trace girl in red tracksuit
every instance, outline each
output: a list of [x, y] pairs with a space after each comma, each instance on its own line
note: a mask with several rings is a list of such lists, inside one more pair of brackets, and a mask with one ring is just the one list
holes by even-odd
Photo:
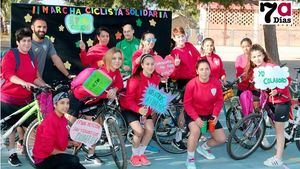
[[[113, 99], [116, 97], [116, 93], [122, 89], [123, 87], [123, 82], [121, 74], [119, 70], [119, 69], [122, 65], [124, 58], [120, 50], [114, 47], [107, 51], [108, 52], [104, 55], [103, 60], [104, 65], [101, 67], [99, 69], [106, 73], [106, 74], [110, 76], [113, 81], [110, 87], [108, 87], [108, 90], [96, 98], [96, 101], [93, 101], [93, 103], [102, 99], [108, 98], [109, 99]], [[85, 103], [80, 100], [83, 100], [87, 98], [91, 98], [94, 97], [84, 90], [82, 85], [79, 85], [73, 89], [73, 94], [70, 95], [70, 110], [68, 116], [67, 115], [68, 120], [74, 123], [78, 116], [79, 111], [81, 106], [85, 105], [83, 104]], [[89, 153], [86, 157], [86, 161], [91, 161], [95, 163], [101, 163], [101, 160], [94, 154], [95, 148], [95, 147], [93, 147], [89, 149]], [[99, 118], [97, 122], [99, 122], [100, 124]]]
[[[184, 95], [184, 100], [183, 104], [186, 112], [186, 123], [187, 123], [191, 133], [188, 139], [187, 158], [186, 165], [187, 169], [196, 168], [194, 156], [200, 134], [200, 128], [203, 127], [204, 121], [207, 121], [208, 119], [213, 120], [213, 124], [215, 125], [215, 130], [211, 134], [211, 138], [203, 144], [197, 148], [197, 152], [203, 156], [208, 159], [213, 159], [216, 157], [208, 151], [210, 147], [225, 143], [226, 137], [224, 130], [222, 126], [218, 120], [219, 118], [219, 114], [222, 108], [223, 104], [223, 97], [221, 83], [219, 80], [212, 77], [210, 77], [210, 67], [209, 62], [205, 59], [200, 59], [196, 65], [196, 69], [198, 76], [189, 81], [186, 87]], [[208, 123], [209, 128], [212, 123]]]
[[99, 27], [96, 32], [97, 33], [96, 36], [94, 43], [95, 45], [90, 48], [89, 48], [88, 52], [85, 51], [86, 47], [83, 41], [81, 39], [80, 44], [80, 50], [81, 48], [80, 57], [81, 61], [83, 66], [87, 66], [95, 68], [98, 68], [102, 66], [103, 64], [102, 60], [103, 58], [103, 57], [109, 49], [107, 46], [108, 43], [110, 38], [108, 29], [104, 27]]
[[211, 38], [205, 38], [202, 43], [201, 47], [202, 53], [201, 58], [203, 58], [207, 59], [210, 65], [211, 71], [211, 72], [210, 76], [215, 78], [220, 79], [225, 83], [226, 83], [226, 73], [223, 66], [223, 63], [220, 57], [214, 53], [215, 51], [214, 40]]
[[170, 77], [177, 80], [180, 89], [183, 89], [188, 81], [196, 76], [195, 66], [197, 62], [198, 58], [200, 58], [200, 54], [194, 46], [190, 43], [186, 41], [186, 37], [184, 29], [181, 27], [177, 27], [173, 29], [173, 40], [174, 40], [176, 44], [175, 48], [171, 51], [171, 57], [172, 55], [175, 61], [175, 69], [173, 73]]
[[[49, 113], [49, 114], [42, 122], [37, 129], [34, 146], [33, 149], [33, 153], [35, 164], [38, 169], [52, 169], [56, 168], [67, 169], [86, 169], [80, 163], [79, 159], [76, 155], [67, 154], [65, 151], [68, 145], [69, 139], [68, 140], [69, 132], [67, 128], [68, 123], [66, 118], [63, 116], [69, 111], [69, 102], [68, 93], [61, 92], [53, 97], [53, 101], [55, 109], [53, 113]], [[70, 143], [76, 146], [80, 144], [76, 142], [72, 141]]]
[[[144, 154], [146, 148], [152, 137], [153, 133], [153, 128], [154, 124], [151, 116], [152, 110], [142, 105], [141, 104], [141, 100], [143, 96], [142, 96], [149, 83], [156, 85], [158, 85], [160, 81], [159, 75], [154, 72], [154, 58], [149, 54], [145, 54], [141, 56], [140, 61], [141, 65], [139, 67], [130, 79], [129, 79], [128, 83], [125, 97], [121, 99], [121, 105], [124, 110], [124, 115], [127, 121], [133, 130], [134, 134], [133, 138], [132, 155], [130, 161], [133, 166], [151, 165], [151, 163], [148, 159]], [[141, 126], [144, 125], [144, 128]]]
[[132, 57], [132, 74], [134, 74], [139, 66], [141, 62], [140, 61], [142, 55], [145, 54], [149, 54], [153, 57], [157, 56], [156, 55], [156, 53], [153, 49], [155, 45], [156, 39], [154, 34], [149, 32], [145, 32], [145, 34], [144, 32], [141, 38], [140, 47], [140, 49], [136, 51], [135, 51]]
[[[289, 118], [290, 102], [291, 98], [288, 86], [283, 89], [276, 88], [271, 90], [268, 93], [269, 97], [268, 104], [273, 111], [274, 113], [275, 118], [274, 119], [275, 123], [276, 137], [277, 141], [276, 143], [277, 145], [276, 152], [275, 156], [271, 157], [264, 161], [264, 165], [269, 166], [282, 166], [283, 164], [282, 157], [284, 149], [285, 140], [284, 133], [284, 126], [285, 122], [287, 122]], [[266, 66], [275, 66], [277, 65], [273, 64], [270, 58], [267, 54], [265, 50], [259, 45], [258, 44], [254, 44], [250, 50], [251, 55], [250, 56], [248, 65], [247, 63], [246, 71], [246, 75], [251, 79], [253, 79], [253, 70], [255, 67]]]

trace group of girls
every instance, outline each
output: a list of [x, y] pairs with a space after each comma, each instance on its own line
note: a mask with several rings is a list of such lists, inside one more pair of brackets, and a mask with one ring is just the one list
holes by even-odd
[[[205, 38], [202, 43], [200, 52], [190, 43], [186, 39], [186, 35], [183, 27], [175, 27], [172, 32], [172, 37], [175, 42], [175, 46], [172, 50], [170, 55], [174, 57], [175, 70], [170, 78], [177, 80], [179, 87], [185, 89], [183, 103], [185, 112], [183, 117], [189, 128], [191, 134], [189, 135], [187, 147], [187, 156], [186, 165], [187, 169], [196, 169], [195, 158], [195, 150], [204, 157], [211, 160], [215, 158], [209, 148], [225, 143], [226, 137], [224, 130], [219, 120], [219, 115], [223, 105], [222, 82], [226, 82], [226, 75], [221, 58], [215, 54], [214, 40], [210, 38]], [[132, 76], [128, 81], [125, 95], [120, 101], [124, 116], [134, 133], [132, 145], [132, 155], [129, 162], [134, 166], [144, 166], [152, 164], [145, 154], [146, 148], [152, 138], [154, 125], [151, 114], [153, 113], [151, 108], [142, 105], [141, 102], [143, 92], [149, 84], [159, 85], [161, 78], [159, 74], [155, 72], [155, 61], [156, 53], [153, 48], [157, 39], [153, 33], [147, 32], [142, 35], [140, 48], [133, 54], [132, 61]], [[115, 98], [118, 91], [123, 88], [123, 83], [121, 74], [119, 70], [123, 63], [124, 59], [122, 52], [116, 48], [107, 49], [107, 45], [109, 41], [109, 31], [104, 28], [99, 28], [96, 35], [98, 42], [86, 52], [85, 46], [82, 41], [80, 47], [81, 48], [80, 57], [83, 64], [91, 67], [100, 69], [109, 75], [114, 80], [106, 93], [101, 95], [96, 99]], [[256, 67], [269, 65], [273, 66], [269, 57], [260, 45], [252, 45], [250, 40], [242, 40], [241, 44], [244, 51], [244, 55], [240, 56], [236, 66], [238, 74], [246, 73], [243, 83], [245, 88], [239, 87], [240, 92], [247, 89], [255, 91], [253, 84], [249, 83], [249, 79], [253, 79], [253, 69]], [[269, 102], [273, 105], [275, 112], [275, 124], [277, 140], [277, 152], [275, 156], [265, 161], [264, 164], [270, 166], [282, 165], [283, 143], [284, 143], [283, 130], [284, 122], [288, 119], [289, 97], [288, 89], [275, 89], [268, 93], [273, 97], [274, 102]], [[83, 99], [90, 96], [81, 86], [75, 88], [70, 96], [70, 111], [68, 111], [68, 119], [73, 122], [77, 117], [79, 108], [84, 104]], [[34, 153], [35, 158], [39, 162], [39, 166], [45, 166], [41, 161], [47, 162], [49, 157], [62, 151], [66, 146], [59, 147], [58, 140], [52, 139], [53, 149], [47, 151], [47, 156], [38, 156], [42, 153]], [[209, 118], [213, 122], [206, 125], [208, 129], [213, 124], [215, 129], [211, 134], [211, 138], [206, 141], [197, 147], [201, 129]], [[92, 147], [86, 157], [87, 160], [94, 161], [101, 163], [101, 161], [94, 153], [95, 147]], [[278, 93], [288, 96], [288, 99], [281, 98]], [[286, 115], [285, 119], [279, 118], [283, 115]], [[144, 119], [141, 125], [140, 119]], [[54, 151], [57, 149], [61, 151]]]

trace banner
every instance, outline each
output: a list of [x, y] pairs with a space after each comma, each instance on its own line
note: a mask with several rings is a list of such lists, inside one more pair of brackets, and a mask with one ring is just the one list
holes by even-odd
[[[134, 36], [140, 39], [142, 34], [147, 31], [153, 32], [157, 39], [154, 49], [159, 55], [164, 56], [170, 54], [172, 13], [169, 11], [163, 11], [143, 9], [139, 9], [127, 8], [128, 9], [114, 8], [88, 7], [62, 6], [29, 4], [19, 4], [13, 3], [11, 10], [12, 19], [11, 20], [11, 43], [12, 47], [16, 47], [16, 44], [14, 35], [17, 29], [24, 27], [30, 27], [32, 20], [37, 17], [42, 17], [46, 19], [48, 28], [46, 35], [52, 42], [58, 54], [69, 69], [72, 74], [78, 74], [83, 68], [79, 56], [80, 49], [79, 46], [80, 36], [77, 34], [73, 34], [68, 31], [68, 27], [65, 23], [65, 17], [68, 15], [78, 15], [78, 16], [87, 14], [93, 16], [94, 22], [94, 28], [96, 29], [101, 26], [107, 27], [110, 31], [110, 41], [108, 45], [109, 48], [114, 47], [117, 42], [121, 41], [124, 37], [122, 33], [122, 26], [128, 23], [132, 25], [135, 31]], [[46, 82], [50, 83], [55, 79], [61, 79], [65, 78], [54, 65], [50, 57], [47, 58], [47, 59], [43, 77]], [[90, 34], [82, 34], [82, 38], [88, 48], [92, 46], [95, 39], [95, 30]]]

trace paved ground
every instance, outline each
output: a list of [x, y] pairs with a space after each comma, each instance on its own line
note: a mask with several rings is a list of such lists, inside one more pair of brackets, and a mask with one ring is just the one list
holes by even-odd
[[[211, 150], [218, 157], [214, 160], [207, 160], [198, 154], [196, 155], [197, 165], [198, 169], [254, 169], [267, 169], [268, 167], [263, 166], [263, 161], [267, 158], [273, 155], [274, 149], [267, 151], [265, 151], [259, 148], [256, 151], [256, 152], [246, 159], [237, 161], [230, 158], [228, 154], [227, 155], [226, 145], [222, 145]], [[167, 153], [162, 150], [158, 153], [148, 153], [149, 158], [152, 162], [151, 166], [143, 167], [149, 169], [164, 169], [168, 168], [179, 169], [185, 169], [184, 163], [186, 159], [186, 153], [182, 154], [173, 154]], [[295, 143], [291, 143], [285, 151], [284, 158], [285, 166], [277, 168], [281, 169], [300, 169], [300, 152], [296, 147]], [[113, 161], [111, 156], [103, 158], [105, 164], [101, 166], [88, 163], [84, 161], [84, 156], [85, 154], [81, 152], [79, 156], [82, 162], [86, 168], [117, 169]], [[1, 150], [1, 168], [6, 169], [13, 168], [7, 162], [8, 155], [5, 150]], [[20, 159], [23, 164], [22, 169], [28, 169], [33, 168], [27, 161], [25, 156], [21, 154]], [[128, 143], [126, 144], [127, 150], [127, 155], [130, 156], [131, 152], [131, 147]], [[224, 127], [224, 117], [222, 112], [221, 121]], [[131, 169], [136, 168], [128, 164], [128, 168]], [[151, 145], [156, 146], [155, 142], [152, 142]]]

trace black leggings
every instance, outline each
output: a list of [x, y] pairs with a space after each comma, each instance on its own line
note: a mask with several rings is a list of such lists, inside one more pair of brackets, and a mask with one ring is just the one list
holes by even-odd
[[61, 153], [61, 154], [54, 155], [47, 157], [49, 158], [44, 159], [44, 161], [38, 164], [36, 164], [36, 168], [41, 169], [85, 169], [85, 168], [80, 162], [78, 157], [70, 154]]

